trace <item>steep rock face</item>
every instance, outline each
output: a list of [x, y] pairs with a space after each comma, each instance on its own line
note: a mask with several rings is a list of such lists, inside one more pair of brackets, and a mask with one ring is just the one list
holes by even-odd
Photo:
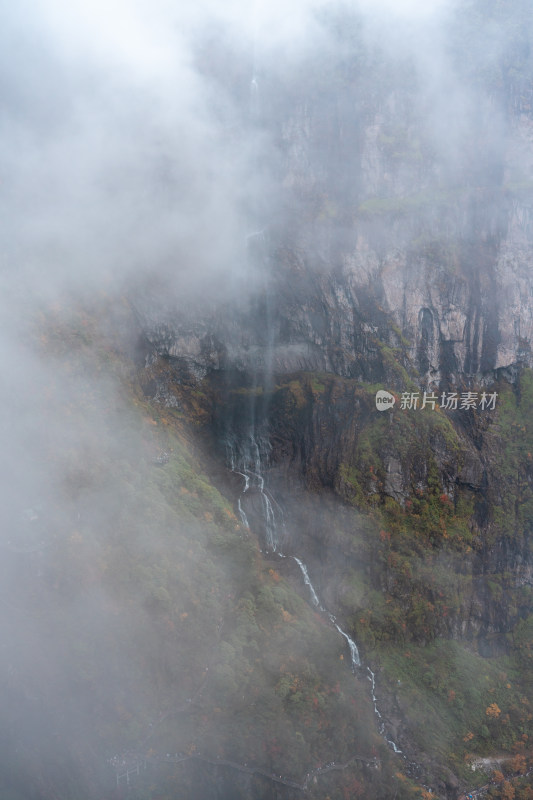
[[[533, 209], [521, 200], [507, 198], [502, 188], [498, 195], [499, 212], [507, 218], [497, 233], [487, 232], [488, 223], [471, 239], [439, 239], [420, 236], [397, 247], [394, 242], [381, 253], [374, 247], [367, 220], [356, 220], [348, 235], [353, 241], [329, 256], [316, 247], [316, 234], [301, 230], [297, 241], [284, 241], [287, 232], [274, 229], [262, 244], [262, 256], [273, 264], [269, 284], [265, 289], [205, 317], [201, 312], [192, 314], [189, 322], [180, 306], [147, 310], [140, 306], [146, 339], [152, 354], [184, 359], [198, 378], [215, 369], [263, 372], [323, 371], [374, 382], [383, 378], [386, 366], [381, 345], [402, 348], [401, 362], [418, 382], [426, 386], [453, 385], [476, 378], [491, 381], [494, 371], [520, 364], [532, 366], [533, 312], [533, 276], [530, 266], [533, 255]], [[378, 222], [394, 231], [406, 222], [387, 212]], [[323, 233], [335, 238], [336, 232], [322, 223]], [[466, 214], [468, 202], [462, 199], [459, 212]]]
[[[428, 68], [425, 38], [403, 48], [394, 42], [388, 47], [372, 39], [357, 16], [325, 17], [323, 24], [329, 38], [296, 64], [266, 63], [254, 87], [255, 105], [243, 138], [260, 136], [265, 153], [256, 153], [253, 168], [267, 170], [277, 189], [272, 203], [265, 201], [252, 219], [246, 241], [251, 279], [235, 286], [236, 301], [211, 310], [184, 308], [178, 303], [138, 303], [151, 352], [183, 359], [198, 377], [214, 369], [252, 371], [322, 370], [365, 380], [381, 380], [385, 361], [379, 343], [404, 349], [403, 365], [422, 385], [458, 384], [480, 378], [490, 382], [495, 370], [531, 363], [533, 275], [533, 125], [528, 78], [532, 69], [518, 32], [530, 17], [519, 4], [502, 19], [472, 3], [461, 19], [448, 22], [441, 36], [425, 32], [442, 63], [438, 75]], [[500, 50], [491, 47], [492, 14], [503, 31]]]
[[[414, 592], [420, 594], [443, 613], [432, 613], [431, 631], [438, 634], [473, 641], [484, 655], [506, 650], [509, 633], [529, 608], [526, 587], [531, 584], [530, 520], [524, 514], [528, 500], [526, 469], [520, 482], [524, 487], [516, 497], [515, 481], [506, 477], [500, 435], [500, 415], [476, 421], [478, 446], [473, 445], [466, 412], [443, 416], [431, 411], [409, 417], [409, 412], [376, 414], [372, 395], [354, 381], [305, 375], [293, 377], [273, 395], [269, 416], [275, 475], [282, 470], [277, 489], [285, 505], [291, 507], [290, 475], [303, 475], [306, 486], [316, 490], [328, 485], [349, 504], [371, 512], [393, 539], [392, 549], [357, 552], [357, 560], [367, 564], [374, 586], [399, 605], [408, 620]], [[347, 555], [342, 556], [343, 541], [327, 532], [332, 523], [324, 522], [318, 539], [309, 520], [300, 526], [307, 533], [299, 543], [320, 573], [342, 575]], [[341, 578], [329, 601], [344, 607]], [[415, 623], [411, 633], [424, 639], [429, 633]], [[505, 507], [509, 525], [502, 527], [499, 514]]]
[[[414, 424], [387, 439], [382, 430], [373, 442], [369, 399], [335, 378], [385, 386], [393, 391], [482, 388], [504, 378], [519, 387], [523, 369], [533, 366], [531, 343], [533, 336], [533, 121], [528, 92], [509, 69], [517, 55], [486, 55], [482, 32], [471, 63], [455, 63], [450, 86], [426, 83], [421, 62], [377, 49], [375, 53], [351, 31], [343, 36], [337, 29], [333, 41], [343, 46], [312, 54], [299, 69], [265, 71], [258, 83], [253, 129], [275, 144], [272, 171], [278, 190], [276, 207], [267, 208], [247, 238], [250, 286], [236, 286], [235, 299], [211, 308], [183, 308], [177, 300], [135, 300], [143, 333], [147, 392], [166, 406], [190, 409], [192, 394], [206, 392], [200, 414], [203, 420], [216, 418], [215, 405], [236, 405], [232, 391], [216, 395], [221, 383], [244, 392], [263, 391], [268, 398], [296, 372], [314, 372], [317, 389], [277, 393], [269, 414], [275, 458], [315, 490], [327, 486], [355, 505], [395, 502], [401, 510], [415, 502], [428, 526], [442, 495], [455, 504], [467, 496], [472, 508], [462, 513], [473, 547], [460, 567], [470, 576], [470, 586], [442, 626], [454, 636], [504, 636], [518, 614], [507, 593], [529, 582], [529, 526], [524, 498], [531, 487], [526, 451], [509, 455], [504, 437], [516, 437], [519, 429], [491, 427], [472, 414], [453, 417], [448, 428], [425, 433], [423, 452], [415, 446], [422, 435]], [[490, 589], [488, 576], [502, 575], [509, 568], [512, 577]], [[375, 579], [385, 587], [390, 577], [386, 570]], [[475, 37], [479, 21], [473, 17], [471, 34]], [[514, 72], [530, 73], [519, 63]], [[487, 57], [495, 71], [485, 70]]]
[[[501, 168], [497, 176], [482, 171], [476, 178], [453, 186], [443, 186], [435, 176], [440, 166], [437, 159], [428, 157], [426, 175], [390, 176], [393, 160], [388, 142], [394, 122], [379, 115], [364, 130], [362, 149], [351, 157], [359, 163], [359, 198], [347, 198], [343, 188], [324, 181], [318, 190], [319, 172], [311, 182], [316, 195], [329, 197], [311, 228], [304, 225], [297, 235], [284, 233], [290, 242], [280, 256], [286, 271], [317, 272], [317, 304], [328, 309], [336, 321], [329, 328], [329, 343], [344, 350], [345, 359], [341, 369], [324, 356], [325, 368], [350, 375], [349, 358], [356, 359], [361, 348], [360, 333], [361, 318], [367, 313], [366, 325], [376, 324], [378, 306], [389, 318], [389, 328], [398, 327], [409, 343], [408, 353], [423, 382], [432, 384], [480, 375], [518, 363], [531, 364], [532, 315], [531, 306], [533, 283], [530, 266], [532, 257], [531, 193], [527, 183], [516, 183], [516, 176], [530, 173], [532, 121], [527, 117], [509, 119], [507, 132], [498, 140], [498, 158]], [[299, 109], [287, 130], [299, 140], [298, 152], [313, 150], [307, 107]], [[312, 317], [304, 305], [305, 324], [298, 324], [298, 315], [289, 315], [293, 339], [310, 342], [306, 327], [313, 329]], [[303, 193], [299, 164], [292, 162], [292, 143], [287, 143], [287, 184]], [[404, 128], [397, 147], [417, 134]]]
[[[392, 624], [390, 636], [413, 637], [415, 641], [430, 641], [435, 635], [468, 641], [485, 656], [507, 651], [512, 630], [528, 610], [531, 581], [531, 481], [530, 452], [533, 447], [529, 431], [516, 445], [507, 439], [507, 431], [521, 428], [529, 413], [530, 378], [526, 373], [518, 377], [517, 400], [508, 385], [500, 383], [501, 402], [494, 411], [474, 416], [473, 412], [403, 411], [397, 407], [383, 414], [376, 411], [373, 386], [322, 372], [279, 375], [270, 389], [239, 373], [216, 372], [199, 383], [179, 361], [157, 359], [143, 374], [146, 392], [162, 405], [177, 409], [204, 426], [220, 441], [228, 428], [247, 437], [252, 409], [256, 427], [269, 429], [270, 450], [264, 465], [275, 497], [286, 510], [295, 541], [289, 542], [310, 566], [327, 605], [349, 615], [370, 601], [368, 594], [354, 594], [344, 574], [347, 568], [368, 572], [369, 588], [379, 592], [409, 622], [407, 635], [384, 617], [384, 630]], [[350, 533], [350, 521], [341, 522], [345, 513], [327, 497], [340, 497], [346, 506], [360, 509], [366, 532], [352, 554], [358, 525]], [[420, 617], [415, 606], [423, 598], [428, 610]], [[315, 511], [304, 509], [317, 494]], [[365, 631], [355, 630], [356, 637], [364, 642]], [[383, 530], [393, 539], [382, 539]]]

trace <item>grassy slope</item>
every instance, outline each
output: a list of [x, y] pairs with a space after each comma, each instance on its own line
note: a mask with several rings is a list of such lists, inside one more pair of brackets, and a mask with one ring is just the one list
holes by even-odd
[[[43, 638], [64, 638], [58, 666], [64, 697], [49, 697], [58, 718], [74, 710], [84, 721], [65, 749], [54, 753], [63, 786], [71, 780], [74, 798], [86, 739], [99, 758], [125, 750], [201, 753], [253, 764], [299, 780], [310, 766], [347, 759], [352, 753], [377, 754], [384, 759], [383, 771], [374, 776], [357, 767], [323, 777], [315, 789], [335, 796], [388, 796], [389, 786], [398, 785], [398, 798], [422, 795], [407, 779], [393, 777], [394, 763], [376, 733], [365, 684], [355, 681], [343, 661], [343, 643], [310, 609], [274, 564], [264, 563], [255, 539], [242, 528], [230, 503], [209, 480], [210, 463], [191, 430], [204, 419], [198, 391], [186, 413], [148, 403], [137, 385], [136, 370], [105, 335], [98, 314], [78, 311], [65, 320], [65, 314], [45, 314], [38, 325], [40, 355], [51, 367], [40, 410], [61, 419], [62, 441], [55, 440], [43, 457], [60, 486], [53, 540], [39, 581], [34, 584], [30, 603], [40, 606]], [[442, 615], [462, 612], [462, 596], [470, 591], [469, 578], [453, 569], [454, 557], [468, 555], [474, 546], [471, 524], [472, 496], [466, 488], [454, 507], [444, 500], [429, 448], [432, 435], [439, 435], [453, 459], [461, 448], [453, 427], [441, 414], [420, 417], [416, 431], [408, 415], [398, 420], [395, 437], [406, 458], [414, 446], [414, 458], [429, 457], [427, 489], [406, 509], [380, 496], [384, 476], [380, 444], [391, 435], [381, 415], [363, 429], [351, 461], [342, 462], [337, 489], [351, 503], [365, 510], [365, 524], [357, 517], [357, 537], [346, 524], [337, 526], [335, 543], [346, 555], [338, 601], [367, 657], [383, 666], [382, 685], [394, 686], [395, 701], [419, 746], [461, 774], [466, 754], [526, 748], [531, 715], [527, 686], [531, 678], [531, 618], [518, 619], [509, 634], [512, 650], [505, 658], [481, 659], [469, 647], [442, 637]], [[527, 520], [528, 495], [519, 476], [529, 458], [526, 390], [519, 401], [503, 386], [498, 422], [503, 431], [525, 426], [501, 462], [504, 508], [517, 508], [517, 520]], [[278, 389], [296, 424], [312, 402], [331, 401], [331, 376], [298, 377]], [[160, 772], [154, 781], [161, 796], [173, 796], [176, 783], [193, 794], [198, 776], [183, 769], [173, 777]], [[24, 693], [35, 678], [28, 669], [13, 690]], [[360, 403], [370, 402], [375, 386], [354, 389]], [[94, 780], [89, 776], [79, 798], [90, 798]], [[335, 378], [334, 402], [342, 403], [342, 384]], [[508, 499], [514, 483], [521, 489], [517, 505]], [[139, 798], [153, 797], [153, 790], [138, 783]], [[386, 576], [386, 590], [376, 591], [375, 576]], [[14, 587], [13, 603], [29, 601]], [[493, 702], [501, 712], [494, 717], [485, 712]], [[169, 454], [167, 464], [156, 464], [162, 452]], [[270, 789], [257, 785], [257, 798]]]
[[[308, 606], [273, 565], [263, 561], [255, 538], [242, 528], [228, 499], [216, 489], [204, 471], [209, 464], [181, 412], [148, 404], [137, 386], [135, 368], [102, 331], [105, 326], [97, 311], [44, 312], [36, 327], [38, 352], [47, 369], [47, 385], [39, 389], [38, 411], [56, 432], [40, 457], [54, 479], [56, 493], [46, 512], [55, 525], [38, 575], [32, 577], [32, 593], [13, 580], [11, 601], [33, 614], [39, 608], [40, 627], [36, 643], [46, 642], [47, 663], [58, 678], [57, 690], [41, 693], [38, 676], [27, 662], [14, 680], [13, 695], [35, 692], [42, 706], [36, 717], [58, 733], [59, 745], [34, 745], [46, 786], [39, 796], [52, 796], [58, 787], [72, 797], [90, 798], [105, 785], [104, 758], [122, 751], [199, 753], [246, 762], [300, 781], [309, 769], [331, 761], [345, 761], [355, 753], [383, 758], [382, 770], [370, 772], [357, 764], [322, 778], [309, 794], [331, 791], [331, 797], [358, 796], [387, 797], [395, 761], [377, 734], [365, 679], [356, 680], [346, 665], [343, 641]], [[193, 772], [181, 769], [173, 778], [162, 771], [136, 787], [138, 797], [175, 797], [176, 785], [195, 796]], [[38, 780], [26, 763], [18, 768], [15, 757], [4, 794], [23, 784], [27, 797]], [[406, 783], [397, 798], [420, 795]], [[257, 799], [271, 790], [267, 783], [254, 788]]]

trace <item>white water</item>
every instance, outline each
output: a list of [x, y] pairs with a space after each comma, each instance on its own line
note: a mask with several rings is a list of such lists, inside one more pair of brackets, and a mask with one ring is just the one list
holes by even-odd
[[402, 750], [399, 749], [394, 741], [386, 737], [385, 732], [385, 726], [380, 712], [377, 705], [377, 700], [375, 692], [375, 673], [367, 666], [368, 678], [371, 682], [371, 695], [375, 713], [379, 721], [379, 729], [380, 733], [391, 747], [396, 754], [402, 754]]
[[[237, 502], [240, 519], [245, 528], [250, 529], [249, 520], [241, 501], [253, 488], [260, 494], [265, 537], [266, 552], [273, 552], [283, 559], [287, 556], [281, 551], [285, 535], [285, 525], [282, 510], [265, 487], [265, 481], [262, 474], [263, 465], [268, 462], [271, 446], [267, 436], [257, 436], [255, 421], [256, 409], [253, 400], [249, 409], [250, 419], [250, 429], [247, 437], [229, 437], [226, 442], [226, 448], [232, 472], [244, 478], [244, 486]], [[331, 623], [345, 640], [350, 652], [351, 667], [353, 672], [362, 666], [357, 644], [338, 624], [335, 617], [321, 604], [320, 599], [311, 581], [306, 564], [295, 555], [291, 555], [300, 568], [304, 582], [309, 590], [312, 605], [327, 616]], [[262, 380], [266, 389], [271, 384], [273, 371], [274, 333], [270, 293], [266, 281], [263, 287], [266, 304], [266, 326], [268, 335], [265, 358], [262, 373]], [[254, 36], [252, 76], [250, 83], [250, 114], [252, 122], [257, 122], [259, 115], [259, 85], [257, 79], [256, 46], [256, 33]], [[367, 667], [372, 686], [372, 698], [374, 709], [379, 721], [379, 730], [396, 754], [401, 752], [396, 744], [385, 736], [383, 720], [377, 706], [374, 672]], [[266, 265], [268, 258], [266, 251], [266, 227], [251, 231], [246, 237], [246, 245], [257, 244], [263, 249], [263, 259]], [[254, 14], [257, 20], [256, 8]]]
[[319, 599], [311, 582], [309, 577], [307, 568], [305, 564], [296, 556], [291, 557], [296, 561], [302, 572], [304, 578], [304, 582], [309, 588], [313, 605], [323, 611], [325, 610], [321, 605]]
[[240, 518], [244, 527], [250, 528], [249, 520], [241, 501], [245, 494], [252, 490], [256, 490], [260, 497], [262, 516], [265, 528], [265, 542], [268, 551], [278, 552], [280, 545], [277, 517], [283, 522], [283, 515], [278, 505], [265, 489], [265, 482], [261, 472], [262, 457], [268, 456], [270, 445], [265, 439], [258, 441], [252, 434], [243, 442], [238, 443], [233, 439], [228, 439], [226, 443], [227, 456], [233, 473], [242, 477], [244, 481], [244, 487], [237, 503]]
[[[282, 537], [280, 537], [280, 528], [284, 537], [285, 527], [282, 510], [265, 488], [265, 481], [262, 475], [262, 458], [269, 458], [270, 444], [266, 438], [257, 439], [253, 433], [246, 438], [244, 445], [234, 439], [228, 439], [226, 446], [230, 465], [233, 472], [244, 479], [244, 486], [237, 504], [242, 523], [249, 530], [249, 521], [240, 501], [252, 487], [260, 493], [262, 508], [267, 552], [275, 552], [281, 558], [287, 557], [282, 551]], [[354, 671], [362, 666], [357, 644], [339, 625], [334, 615], [323, 606], [310, 578], [306, 564], [295, 555], [290, 555], [298, 565], [303, 576], [304, 584], [308, 587], [312, 605], [327, 616], [332, 624], [347, 643], [350, 653], [351, 666]], [[374, 710], [378, 720], [379, 731], [396, 754], [402, 753], [394, 741], [386, 737], [383, 719], [378, 707], [375, 689], [375, 676], [371, 668], [367, 666], [368, 678], [371, 683], [371, 694]]]
[[238, 500], [238, 509], [240, 517], [242, 523], [245, 528], [250, 529], [250, 528], [246, 514], [243, 509], [242, 507], [240, 497]]
[[353, 640], [338, 624], [334, 615], [327, 611], [322, 605], [309, 577], [307, 566], [297, 557], [293, 555], [292, 557], [297, 563], [303, 575], [305, 585], [307, 585], [309, 589], [313, 605], [326, 614], [339, 633], [344, 637], [349, 647], [352, 667], [353, 671], [357, 667], [361, 666], [360, 658], [357, 646]]
[[270, 500], [263, 489], [264, 483], [263, 481], [260, 492], [264, 510], [264, 515], [266, 527], [266, 535], [267, 545], [269, 549], [275, 552], [278, 546], [277, 537], [276, 523], [274, 511]]
[[345, 638], [349, 647], [350, 651], [352, 668], [360, 667], [361, 665], [358, 649], [355, 643], [347, 633], [341, 629], [339, 625], [335, 622], [334, 624], [339, 633]]

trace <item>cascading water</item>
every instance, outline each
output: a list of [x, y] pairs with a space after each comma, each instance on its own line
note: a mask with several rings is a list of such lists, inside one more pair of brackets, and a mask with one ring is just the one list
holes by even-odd
[[323, 611], [324, 610], [320, 603], [319, 599], [309, 578], [308, 571], [306, 566], [297, 556], [292, 556], [300, 568], [304, 578], [304, 584], [308, 586], [310, 592], [313, 605]]
[[[275, 331], [272, 299], [268, 284], [269, 262], [267, 228], [259, 223], [258, 229], [247, 235], [245, 245], [249, 259], [261, 265], [259, 283], [264, 297], [263, 362], [253, 375], [249, 404], [245, 414], [249, 427], [242, 429], [242, 418], [238, 427], [240, 434], [235, 433], [236, 427], [230, 425], [225, 437], [227, 460], [232, 472], [242, 478], [242, 487], [237, 502], [237, 508], [242, 525], [249, 530], [251, 518], [258, 520], [264, 532], [265, 550], [282, 558], [290, 557], [297, 563], [309, 592], [312, 605], [325, 615], [348, 644], [352, 672], [362, 667], [360, 656], [356, 643], [339, 625], [334, 615], [323, 606], [309, 576], [307, 565], [294, 554], [286, 555], [283, 551], [286, 535], [284, 516], [281, 508], [266, 487], [262, 469], [268, 464], [271, 447], [266, 428], [268, 394], [272, 388]], [[252, 77], [250, 84], [250, 120], [253, 126], [259, 122], [259, 87], [257, 79], [256, 43], [254, 38]], [[402, 752], [392, 740], [386, 738], [384, 722], [377, 706], [374, 672], [367, 666], [368, 677], [372, 685], [371, 695], [381, 734], [396, 753]], [[253, 217], [256, 224], [262, 218], [257, 209]], [[263, 394], [260, 400], [259, 388]]]
[[237, 505], [242, 524], [248, 529], [250, 528], [249, 520], [243, 504], [249, 501], [251, 510], [256, 516], [260, 516], [264, 529], [266, 550], [272, 552], [277, 552], [282, 555], [279, 551], [284, 524], [282, 511], [274, 499], [265, 487], [265, 483], [262, 473], [262, 460], [268, 453], [271, 447], [267, 439], [256, 439], [252, 432], [240, 440], [233, 436], [228, 436], [225, 443], [227, 455], [227, 459], [233, 473], [242, 477], [244, 483]]
[[240, 497], [238, 500], [238, 509], [241, 521], [244, 526], [248, 529], [250, 528], [247, 518], [246, 514], [243, 509], [241, 504]]
[[[286, 536], [285, 523], [282, 510], [265, 486], [265, 480], [262, 473], [264, 460], [270, 454], [270, 444], [264, 434], [257, 438], [252, 428], [246, 436], [239, 439], [233, 435], [225, 438], [228, 463], [233, 473], [242, 477], [243, 485], [237, 504], [242, 524], [248, 529], [250, 528], [248, 517], [243, 507], [246, 497], [254, 492], [260, 497], [265, 535], [265, 545], [267, 552], [274, 552], [281, 558], [291, 557], [297, 564], [303, 576], [304, 584], [308, 587], [312, 605], [327, 616], [331, 623], [345, 640], [349, 648], [352, 672], [362, 667], [360, 656], [356, 643], [339, 625], [334, 615], [323, 606], [309, 576], [307, 565], [296, 555], [283, 553], [282, 548]], [[396, 743], [385, 735], [385, 725], [377, 704], [375, 676], [373, 671], [367, 666], [367, 676], [371, 684], [371, 695], [380, 733], [395, 753], [402, 754]]]
[[385, 739], [397, 755], [403, 752], [399, 749], [394, 741], [386, 737], [385, 732], [385, 726], [380, 712], [377, 706], [377, 700], [375, 692], [375, 673], [367, 666], [368, 678], [371, 683], [371, 695], [375, 713], [378, 719], [379, 732]]

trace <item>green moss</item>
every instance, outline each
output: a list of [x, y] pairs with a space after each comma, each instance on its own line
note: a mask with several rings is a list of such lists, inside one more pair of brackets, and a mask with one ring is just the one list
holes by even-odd
[[323, 394], [326, 389], [326, 384], [319, 379], [316, 375], [312, 375], [310, 379], [310, 384], [313, 391], [314, 392], [319, 394]]
[[411, 342], [404, 336], [402, 331], [400, 327], [393, 323], [392, 322], [391, 328], [395, 334], [399, 341], [401, 345], [405, 348], [410, 348]]
[[533, 471], [533, 377], [531, 369], [523, 369], [515, 392], [509, 384], [501, 383], [498, 387], [499, 395], [497, 401], [496, 425], [498, 453], [498, 458], [494, 466], [497, 475], [495, 483], [498, 488], [494, 493], [494, 505], [493, 514], [495, 535], [502, 534], [512, 537], [522, 536], [525, 530], [531, 529], [533, 522], [533, 494], [530, 477]]
[[343, 496], [348, 500], [358, 507], [363, 507], [367, 501], [367, 495], [363, 487], [360, 482], [360, 472], [358, 468], [342, 462], [339, 466], [338, 473], [341, 483]]
[[401, 362], [405, 357], [403, 352], [398, 348], [393, 348], [379, 340], [373, 340], [379, 350], [383, 365], [390, 379], [394, 380], [397, 388], [407, 389], [409, 387], [414, 387], [411, 377]]

